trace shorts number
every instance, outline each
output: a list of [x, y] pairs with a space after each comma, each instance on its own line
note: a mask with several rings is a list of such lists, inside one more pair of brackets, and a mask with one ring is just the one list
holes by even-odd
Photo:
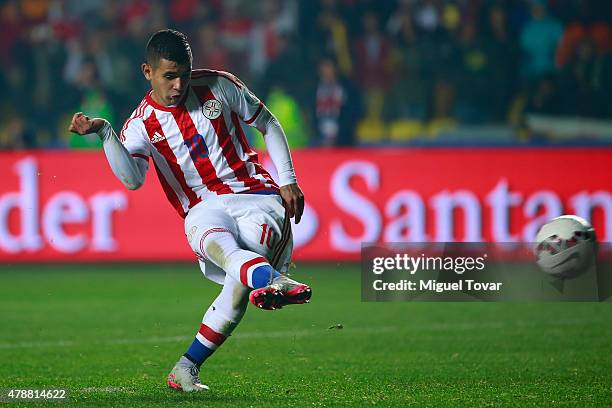
[[262, 232], [260, 240], [260, 244], [264, 246], [264, 242], [267, 247], [271, 249], [272, 247], [273, 241], [272, 237], [274, 234], [274, 230], [271, 228], [266, 224], [262, 224], [261, 226], [262, 228]]

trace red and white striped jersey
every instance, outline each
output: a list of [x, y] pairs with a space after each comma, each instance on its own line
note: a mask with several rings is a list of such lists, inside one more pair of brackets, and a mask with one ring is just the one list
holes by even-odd
[[170, 107], [160, 105], [152, 99], [149, 92], [123, 126], [119, 138], [133, 157], [146, 160], [151, 156], [163, 189], [168, 199], [181, 216], [185, 217], [190, 208], [212, 195], [239, 193], [253, 193], [266, 194], [279, 193], [279, 188], [267, 171], [259, 164], [257, 155], [248, 143], [241, 126], [241, 122], [263, 129], [267, 115], [260, 115], [265, 108], [262, 102], [255, 96], [234, 76], [225, 72], [209, 70], [193, 70], [190, 85], [183, 103]]

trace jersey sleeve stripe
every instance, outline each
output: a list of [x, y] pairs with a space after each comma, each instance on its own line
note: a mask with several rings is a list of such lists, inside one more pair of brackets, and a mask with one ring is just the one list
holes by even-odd
[[257, 110], [253, 116], [249, 119], [244, 121], [246, 124], [250, 124], [258, 117], [262, 110], [264, 105], [263, 104], [260, 100], [259, 105], [259, 106]]
[[148, 159], [149, 157], [145, 155], [137, 153], [133, 153], [132, 155], [131, 153], [132, 157], [144, 159], [148, 161]]
[[199, 70], [194, 70], [192, 73], [192, 79], [198, 79], [206, 77], [220, 76], [228, 80], [232, 83], [239, 88], [243, 88], [243, 84], [233, 75], [227, 72], [223, 71], [212, 70], [206, 69], [201, 69]]
[[127, 128], [128, 128], [129, 124], [133, 119], [141, 117], [144, 115], [144, 111], [146, 107], [146, 101], [147, 100], [143, 99], [136, 109], [132, 115], [124, 124], [124, 125], [121, 130], [119, 136], [121, 141], [124, 142], [126, 139], [124, 133]]
[[130, 122], [134, 119], [142, 116], [144, 112], [144, 108], [146, 103], [147, 102], [143, 99], [131, 116], [124, 124], [124, 125], [121, 130], [121, 135], [126, 130]]

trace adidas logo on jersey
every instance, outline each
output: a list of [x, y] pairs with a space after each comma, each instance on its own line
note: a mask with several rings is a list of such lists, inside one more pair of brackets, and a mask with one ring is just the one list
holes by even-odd
[[155, 132], [154, 136], [151, 138], [151, 142], [154, 143], [160, 142], [166, 139], [164, 135], [160, 134], [159, 132]]

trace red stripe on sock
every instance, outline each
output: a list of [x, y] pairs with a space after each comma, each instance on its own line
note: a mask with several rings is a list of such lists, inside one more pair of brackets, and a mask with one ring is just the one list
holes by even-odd
[[226, 337], [226, 336], [223, 335], [211, 329], [211, 328], [204, 324], [202, 324], [200, 330], [199, 328], [199, 333], [203, 336], [209, 341], [219, 346], [225, 341]]
[[241, 266], [240, 271], [240, 279], [242, 283], [246, 286], [250, 286], [248, 284], [248, 269], [252, 266], [258, 263], [266, 262], [268, 261], [264, 258], [262, 257], [258, 257], [246, 262]]

